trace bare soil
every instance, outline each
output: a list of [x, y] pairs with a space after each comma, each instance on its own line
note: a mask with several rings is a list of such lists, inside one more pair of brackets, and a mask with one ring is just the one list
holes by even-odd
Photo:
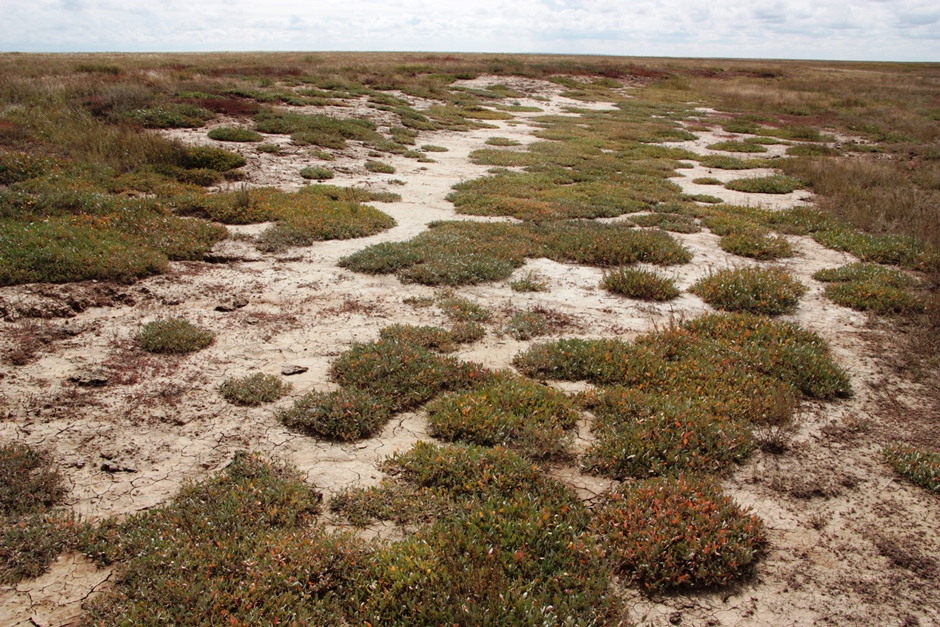
[[[445, 197], [453, 184], [483, 175], [487, 168], [469, 163], [468, 154], [494, 135], [531, 143], [534, 112], [496, 123], [500, 129], [466, 132], [422, 132], [416, 143], [447, 147], [426, 164], [399, 157], [382, 158], [396, 167], [396, 174], [374, 174], [363, 169], [367, 149], [353, 145], [328, 164], [338, 175], [330, 183], [400, 193], [402, 201], [378, 206], [398, 221], [396, 228], [369, 238], [321, 243], [275, 255], [260, 253], [248, 242], [232, 238], [220, 244], [214, 255], [227, 263], [174, 263], [171, 272], [127, 286], [93, 283], [0, 288], [1, 347], [6, 357], [0, 368], [0, 442], [18, 441], [51, 451], [69, 483], [68, 504], [87, 521], [137, 512], [169, 501], [184, 481], [197, 480], [224, 467], [238, 450], [249, 449], [293, 462], [325, 495], [350, 486], [375, 484], [383, 477], [375, 463], [428, 437], [424, 412], [400, 414], [376, 438], [344, 446], [288, 432], [274, 417], [274, 407], [246, 408], [226, 404], [216, 389], [225, 378], [255, 371], [278, 374], [285, 363], [305, 366], [307, 372], [288, 377], [293, 391], [274, 406], [282, 408], [309, 391], [332, 389], [326, 373], [332, 360], [353, 342], [373, 340], [390, 323], [441, 324], [446, 320], [437, 307], [415, 308], [402, 301], [436, 294], [431, 288], [337, 268], [339, 258], [377, 242], [409, 240], [436, 219], [486, 219], [457, 216]], [[653, 625], [940, 624], [940, 499], [897, 478], [881, 460], [881, 445], [895, 437], [916, 431], [936, 445], [938, 413], [924, 394], [934, 375], [916, 381], [893, 366], [896, 328], [827, 301], [811, 273], [855, 261], [851, 255], [827, 250], [808, 238], [789, 237], [799, 255], [780, 263], [811, 288], [791, 319], [821, 334], [851, 376], [856, 394], [846, 402], [805, 404], [798, 433], [787, 452], [775, 455], [759, 451], [724, 482], [728, 491], [766, 521], [773, 545], [751, 581], [719, 591], [650, 598], [624, 588], [625, 612], [631, 622]], [[697, 317], [711, 308], [688, 292], [667, 304], [642, 303], [612, 295], [598, 288], [602, 270], [539, 259], [529, 261], [513, 278], [535, 271], [549, 284], [548, 293], [513, 293], [508, 281], [460, 289], [460, 294], [492, 309], [503, 320], [511, 311], [539, 305], [573, 317], [565, 335], [631, 338], [677, 319]], [[0, 625], [70, 625], [77, 621], [84, 600], [108, 587], [109, 573], [70, 553], [42, 577], [0, 590]], [[132, 340], [144, 323], [165, 316], [181, 316], [218, 333], [214, 346], [182, 358], [139, 353]], [[318, 163], [309, 150], [285, 144], [280, 155], [260, 153], [250, 144], [235, 145], [248, 158], [248, 184], [295, 189], [304, 184], [298, 170]], [[675, 180], [688, 192], [716, 195], [733, 203], [782, 207], [813, 201], [805, 190], [779, 196], [756, 195], [690, 183], [696, 177], [734, 178], [766, 175], [769, 170], [725, 171], [695, 167]], [[670, 270], [682, 290], [713, 269], [757, 263], [721, 251], [716, 235], [674, 235], [694, 252], [693, 262]], [[500, 76], [462, 82], [471, 88], [501, 82], [539, 98], [519, 100], [553, 114], [584, 103], [561, 98], [557, 84]], [[457, 356], [496, 368], [509, 368], [511, 358], [530, 344], [499, 334], [499, 319], [481, 342], [465, 347]], [[563, 466], [551, 472], [591, 500], [611, 484]], [[372, 118], [380, 125], [391, 123], [360, 101], [331, 113]], [[730, 134], [710, 131], [694, 141], [674, 144], [699, 152]], [[206, 138], [207, 128], [170, 132], [184, 142], [223, 145]], [[229, 228], [234, 233], [257, 234], [265, 225]], [[591, 436], [581, 424], [579, 447]]]

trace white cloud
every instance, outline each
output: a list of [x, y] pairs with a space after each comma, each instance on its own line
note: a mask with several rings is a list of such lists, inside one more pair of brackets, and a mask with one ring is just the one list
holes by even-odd
[[0, 51], [86, 51], [321, 50], [398, 50], [574, 53], [667, 56], [709, 56], [939, 61], [940, 8], [922, 0], [775, 1], [758, 4], [743, 0], [533, 0], [444, 3], [427, 0], [270, 0], [264, 4], [248, 0], [162, 0], [4, 0], [4, 17], [0, 24]]

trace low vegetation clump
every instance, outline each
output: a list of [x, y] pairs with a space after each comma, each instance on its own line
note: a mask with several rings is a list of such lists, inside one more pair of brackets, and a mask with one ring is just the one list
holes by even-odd
[[661, 301], [671, 300], [679, 296], [680, 292], [675, 285], [675, 281], [654, 271], [636, 268], [622, 268], [605, 274], [600, 284], [601, 288], [613, 293], [628, 297], [642, 300]]
[[763, 159], [742, 159], [726, 155], [707, 155], [699, 158], [698, 160], [704, 167], [728, 170], [743, 170], [764, 167], [767, 165]]
[[468, 391], [444, 395], [432, 401], [428, 408], [429, 425], [432, 435], [446, 441], [468, 443], [489, 446], [506, 446], [529, 458], [537, 460], [563, 455], [578, 417], [572, 401], [563, 393], [524, 378], [505, 374], [488, 384]]
[[700, 588], [728, 584], [747, 575], [764, 552], [768, 541], [764, 527], [759, 518], [742, 508], [708, 481], [688, 476], [652, 479], [622, 486], [606, 496], [592, 523], [592, 528], [611, 550], [611, 558], [617, 570], [650, 593], [687, 588]]
[[719, 197], [707, 194], [691, 194], [683, 198], [696, 202], [708, 204], [719, 204], [725, 202]]
[[219, 387], [220, 394], [228, 401], [236, 405], [247, 406], [256, 406], [278, 400], [291, 388], [290, 384], [285, 382], [278, 376], [258, 372], [241, 377], [234, 377], [226, 379]]
[[185, 103], [167, 103], [167, 104], [151, 108], [135, 110], [126, 114], [128, 120], [138, 123], [147, 128], [198, 128], [216, 116], [213, 112], [199, 106]]
[[445, 147], [430, 144], [426, 144], [421, 146], [421, 150], [428, 152], [446, 152], [449, 150]]
[[331, 364], [330, 375], [334, 381], [347, 388], [355, 388], [377, 397], [393, 412], [406, 411], [417, 407], [443, 392], [466, 388], [483, 382], [491, 376], [488, 371], [477, 365], [459, 361], [455, 358], [438, 355], [425, 348], [394, 340], [382, 340], [375, 342], [355, 344]]
[[365, 162], [365, 169], [374, 173], [379, 173], [392, 174], [396, 172], [395, 168], [389, 164], [378, 161], [370, 160]]
[[184, 319], [178, 318], [167, 318], [151, 321], [144, 326], [137, 337], [137, 343], [142, 350], [152, 353], [173, 354], [184, 354], [198, 351], [208, 347], [214, 342], [215, 336], [213, 332], [199, 327]]
[[[572, 492], [554, 479], [547, 478], [529, 461], [505, 449], [455, 445], [440, 446], [418, 442], [411, 451], [389, 458], [381, 467], [393, 477], [375, 488], [355, 490], [339, 497], [344, 510], [423, 522], [414, 533], [367, 556], [367, 573], [350, 605], [355, 608], [357, 619], [374, 624], [472, 624], [476, 625], [541, 624], [549, 617], [550, 624], [601, 624], [611, 621], [614, 606], [607, 590], [608, 576], [600, 549], [587, 529], [586, 511]], [[471, 603], [440, 603], [442, 598], [472, 599]], [[401, 494], [418, 496], [403, 509]]]
[[722, 183], [719, 179], [712, 177], [700, 177], [692, 180], [693, 183], [701, 185], [722, 185]]
[[363, 546], [352, 537], [327, 533], [313, 525], [323, 496], [309, 485], [298, 471], [241, 453], [220, 474], [196, 484], [186, 484], [171, 503], [120, 520], [108, 520], [85, 536], [83, 550], [101, 566], [116, 564], [115, 586], [89, 606], [89, 621], [99, 625], [217, 624], [219, 620], [235, 625], [266, 624], [339, 624], [346, 621], [347, 601], [361, 563]]
[[769, 175], [771, 176], [735, 179], [723, 184], [728, 189], [752, 193], [779, 194], [787, 194], [803, 187], [804, 183], [795, 177], [784, 175]]
[[730, 140], [707, 145], [707, 149], [727, 152], [748, 153], [762, 153], [767, 152], [767, 148], [760, 143], [753, 141], [737, 141]]
[[380, 332], [380, 340], [391, 341], [405, 343], [435, 351], [445, 353], [453, 352], [457, 350], [460, 344], [473, 342], [483, 336], [478, 332], [486, 330], [472, 321], [457, 321], [450, 330], [439, 327], [396, 324], [385, 327]]
[[501, 137], [489, 137], [485, 142], [485, 144], [493, 146], [500, 146], [504, 147], [517, 146], [521, 145], [521, 142], [509, 138]]
[[812, 157], [822, 157], [837, 156], [841, 154], [839, 150], [825, 145], [815, 144], [797, 144], [786, 149], [787, 156]]
[[835, 303], [860, 311], [869, 311], [881, 314], [903, 314], [924, 311], [924, 303], [911, 290], [915, 284], [914, 280], [904, 272], [869, 263], [856, 263], [833, 269], [820, 270], [813, 275], [814, 279], [826, 282], [825, 295]]
[[395, 273], [402, 281], [436, 285], [456, 286], [505, 279], [529, 257], [547, 257], [554, 260], [604, 267], [624, 265], [639, 262], [667, 265], [687, 263], [691, 258], [691, 252], [661, 230], [635, 230], [626, 225], [576, 221], [541, 224], [517, 224], [458, 222], [435, 223], [431, 229], [406, 242], [377, 244], [342, 259], [340, 265], [356, 271], [373, 274]]
[[719, 243], [721, 249], [733, 254], [762, 261], [793, 257], [795, 253], [793, 247], [787, 239], [777, 235], [771, 235], [762, 228], [736, 230], [722, 236]]
[[808, 290], [805, 286], [791, 277], [786, 271], [775, 268], [741, 268], [721, 270], [701, 279], [694, 284], [689, 291], [699, 296], [707, 303], [717, 308], [734, 312], [747, 312], [764, 315], [774, 315], [788, 313], [794, 310], [798, 304], [800, 297]]
[[78, 523], [71, 513], [55, 509], [67, 491], [63, 484], [63, 478], [55, 468], [49, 455], [18, 442], [0, 446], [0, 548], [0, 584], [9, 585], [38, 576], [45, 572], [60, 553], [75, 546]]
[[365, 390], [350, 387], [327, 393], [311, 392], [294, 402], [293, 407], [278, 412], [277, 418], [288, 427], [318, 437], [330, 440], [344, 442], [354, 441], [375, 436], [392, 416], [388, 401]]
[[525, 293], [538, 292], [544, 292], [549, 291], [548, 282], [535, 273], [530, 271], [520, 278], [510, 282], [510, 288], [515, 292]]
[[310, 180], [328, 180], [334, 177], [333, 171], [328, 168], [320, 166], [306, 166], [299, 171], [302, 178]]
[[884, 457], [888, 464], [900, 475], [914, 484], [936, 493], [940, 493], [940, 454], [911, 446], [897, 444], [885, 447], [883, 451]]
[[265, 138], [259, 133], [250, 129], [238, 127], [225, 126], [216, 128], [208, 132], [208, 138], [216, 140], [230, 142], [260, 142]]
[[832, 249], [851, 253], [864, 262], [895, 265], [910, 269], [925, 270], [938, 268], [938, 252], [913, 237], [893, 234], [881, 235], [867, 233], [848, 228], [836, 227], [813, 232], [813, 238], [824, 246]]
[[444, 291], [437, 300], [437, 303], [446, 316], [456, 323], [484, 323], [490, 321], [492, 317], [492, 312], [488, 309], [468, 299], [457, 296], [452, 292]]
[[642, 227], [656, 227], [666, 231], [682, 233], [696, 233], [701, 231], [701, 227], [692, 217], [679, 213], [651, 213], [643, 215], [631, 217], [631, 222], [636, 225]]
[[515, 339], [523, 341], [549, 334], [551, 331], [551, 326], [550, 322], [543, 312], [533, 310], [527, 311], [517, 311], [512, 314], [506, 325], [505, 332]]

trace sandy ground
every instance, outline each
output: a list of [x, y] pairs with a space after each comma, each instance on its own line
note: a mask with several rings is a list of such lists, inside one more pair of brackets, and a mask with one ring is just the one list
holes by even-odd
[[[331, 183], [399, 192], [402, 201], [378, 206], [397, 220], [397, 227], [370, 238], [322, 243], [278, 255], [261, 254], [244, 241], [227, 240], [215, 252], [228, 263], [175, 263], [171, 273], [124, 286], [89, 283], [62, 286], [32, 285], [0, 289], [0, 309], [5, 347], [26, 336], [46, 337], [37, 360], [23, 366], [0, 364], [0, 442], [18, 441], [51, 451], [69, 482], [68, 504], [87, 521], [140, 511], [170, 500], [182, 484], [223, 468], [238, 450], [249, 449], [290, 461], [326, 494], [354, 485], [371, 485], [382, 479], [375, 462], [428, 436], [423, 412], [398, 415], [377, 438], [349, 445], [332, 444], [287, 431], [274, 417], [273, 407], [239, 408], [223, 402], [216, 389], [225, 378], [255, 371], [277, 374], [286, 363], [307, 367], [307, 372], [289, 377], [294, 390], [275, 405], [282, 408], [309, 391], [332, 389], [326, 375], [331, 361], [353, 342], [373, 340], [388, 323], [442, 324], [445, 318], [436, 307], [414, 308], [402, 300], [435, 295], [431, 288], [400, 283], [395, 277], [359, 275], [336, 267], [337, 260], [372, 243], [410, 239], [434, 220], [459, 218], [445, 197], [455, 183], [484, 175], [486, 168], [469, 163], [468, 154], [494, 135], [532, 142], [531, 114], [520, 114], [491, 131], [421, 133], [417, 143], [448, 147], [427, 165], [402, 157], [382, 158], [398, 169], [391, 175], [370, 174], [362, 166], [367, 150], [350, 146], [328, 165], [338, 173]], [[870, 436], [893, 427], [880, 411], [886, 396], [917, 411], [917, 390], [900, 381], [878, 347], [889, 331], [860, 314], [827, 302], [812, 272], [854, 261], [852, 256], [824, 249], [808, 238], [790, 237], [800, 254], [782, 264], [811, 288], [791, 318], [823, 335], [852, 377], [856, 396], [840, 403], [806, 405], [792, 450], [777, 456], [759, 452], [726, 481], [727, 490], [765, 519], [773, 546], [752, 581], [716, 592], [648, 598], [628, 589], [622, 592], [630, 621], [649, 625], [940, 624], [936, 557], [940, 555], [940, 500], [894, 477]], [[461, 295], [492, 308], [498, 318], [482, 341], [464, 348], [457, 356], [496, 368], [508, 367], [512, 356], [529, 346], [498, 332], [510, 312], [539, 305], [571, 316], [563, 335], [633, 337], [676, 319], [696, 317], [711, 309], [691, 293], [663, 305], [618, 298], [598, 288], [602, 270], [536, 259], [514, 274], [538, 273], [551, 287], [547, 293], [517, 294], [504, 282], [459, 289]], [[108, 586], [110, 574], [75, 554], [62, 556], [47, 575], [0, 590], [0, 625], [72, 625], [84, 600]], [[179, 315], [218, 333], [214, 346], [182, 359], [134, 352], [131, 340], [146, 321]], [[249, 184], [301, 187], [300, 168], [317, 163], [308, 150], [290, 146], [282, 136], [283, 154], [263, 154], [244, 144]], [[692, 263], [670, 270], [683, 290], [711, 270], [756, 263], [721, 251], [716, 235], [705, 233], [675, 236], [695, 253]], [[739, 204], [781, 207], [812, 201], [806, 191], [772, 198], [690, 183], [696, 177], [732, 178], [765, 175], [767, 171], [728, 172], [695, 167], [674, 180], [690, 193], [709, 193]], [[484, 76], [464, 85], [478, 87], [501, 81], [539, 98], [518, 101], [554, 113], [585, 104], [560, 98], [557, 84]], [[591, 499], [610, 484], [564, 466], [551, 471]], [[709, 131], [694, 141], [672, 144], [698, 151], [729, 134]], [[338, 112], [384, 121], [359, 100]], [[73, 379], [103, 371], [109, 381], [103, 387], [85, 387]], [[209, 144], [203, 129], [172, 132], [184, 141]], [[233, 232], [256, 233], [265, 225], [231, 228]], [[582, 424], [580, 447], [590, 435]]]

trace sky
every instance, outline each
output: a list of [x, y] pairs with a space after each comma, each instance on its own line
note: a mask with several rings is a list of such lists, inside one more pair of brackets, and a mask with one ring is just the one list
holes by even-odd
[[0, 51], [38, 52], [291, 51], [408, 51], [518, 53], [526, 52], [647, 56], [907, 61], [940, 61], [940, 0], [531, 0], [465, 0], [458, 2], [423, 0], [0, 0]]

